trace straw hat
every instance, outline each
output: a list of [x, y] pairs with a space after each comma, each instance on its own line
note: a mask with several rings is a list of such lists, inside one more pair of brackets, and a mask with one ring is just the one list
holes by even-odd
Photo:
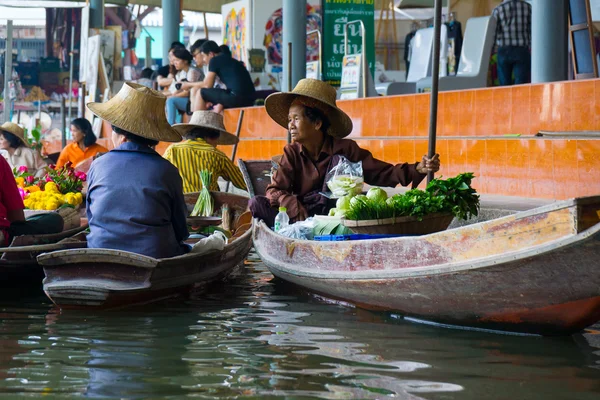
[[115, 126], [133, 134], [152, 140], [170, 142], [178, 142], [182, 139], [180, 134], [171, 127], [166, 118], [165, 109], [166, 97], [154, 90], [138, 84], [126, 82], [116, 96], [104, 103], [88, 103], [87, 108], [99, 117]]
[[223, 115], [210, 111], [195, 111], [192, 115], [189, 123], [183, 124], [177, 124], [173, 125], [174, 129], [183, 136], [190, 132], [193, 129], [198, 127], [215, 131], [220, 133], [220, 135], [217, 144], [222, 145], [232, 145], [238, 143], [239, 139], [234, 135], [226, 131], [223, 120]]
[[273, 120], [286, 129], [288, 128], [288, 120], [289, 108], [295, 100], [299, 100], [301, 104], [310, 107], [319, 109], [328, 118], [330, 125], [326, 133], [334, 137], [341, 138], [348, 136], [351, 132], [353, 127], [352, 121], [349, 116], [336, 106], [336, 100], [337, 94], [335, 88], [326, 83], [319, 80], [311, 79], [301, 79], [292, 92], [281, 92], [272, 94], [266, 98], [265, 103], [266, 111]]
[[3, 131], [11, 133], [17, 137], [22, 143], [25, 147], [30, 147], [28, 143], [25, 139], [25, 133], [23, 128], [16, 124], [12, 122], [5, 122], [4, 124], [0, 125], [0, 132]]

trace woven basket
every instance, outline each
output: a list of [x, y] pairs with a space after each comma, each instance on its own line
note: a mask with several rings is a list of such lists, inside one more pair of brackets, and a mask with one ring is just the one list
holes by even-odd
[[79, 211], [79, 207], [75, 208], [65, 207], [67, 208], [61, 208], [57, 210], [33, 210], [25, 209], [24, 214], [26, 218], [30, 217], [34, 215], [56, 212], [63, 218], [64, 224], [63, 231], [73, 229], [79, 227], [81, 223]]
[[370, 234], [387, 234], [410, 235], [423, 235], [437, 232], [445, 230], [450, 224], [454, 218], [452, 214], [446, 213], [435, 213], [423, 217], [421, 221], [414, 217], [402, 217], [374, 220], [362, 220], [358, 221], [343, 219], [343, 224], [355, 233]]

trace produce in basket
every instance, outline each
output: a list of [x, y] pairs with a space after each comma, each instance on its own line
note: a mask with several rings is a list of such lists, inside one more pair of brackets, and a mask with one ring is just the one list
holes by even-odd
[[479, 209], [479, 196], [471, 186], [471, 182], [474, 177], [474, 173], [464, 173], [446, 180], [435, 179], [430, 182], [425, 190], [413, 189], [403, 194], [396, 194], [388, 199], [384, 198], [385, 192], [380, 188], [372, 188], [366, 196], [359, 195], [350, 200], [350, 207], [346, 214], [346, 218], [350, 220], [369, 220], [408, 216], [416, 217], [420, 220], [427, 215], [437, 213], [446, 213], [465, 220], [478, 215]]
[[211, 195], [209, 191], [210, 184], [212, 180], [212, 173], [206, 170], [202, 170], [200, 173], [200, 177], [202, 185], [202, 187], [195, 205], [191, 213], [191, 216], [199, 216], [208, 217], [213, 215], [214, 209], [214, 203]]
[[362, 176], [338, 175], [332, 178], [327, 184], [332, 193], [334, 197], [342, 197], [348, 195], [353, 195], [361, 193], [363, 188], [364, 180]]

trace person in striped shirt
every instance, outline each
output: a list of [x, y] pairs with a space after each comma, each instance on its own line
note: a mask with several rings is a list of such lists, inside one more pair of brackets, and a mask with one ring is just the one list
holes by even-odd
[[218, 192], [219, 188], [217, 181], [220, 176], [242, 190], [247, 190], [243, 177], [240, 171], [223, 152], [217, 149], [217, 145], [232, 145], [238, 142], [238, 137], [226, 131], [223, 121], [223, 115], [210, 111], [195, 111], [188, 124], [176, 124], [172, 127], [179, 132], [186, 140], [168, 147], [163, 156], [166, 159], [176, 166], [183, 181], [183, 187], [184, 193], [196, 192], [201, 190], [200, 171], [207, 170], [212, 173], [212, 180], [209, 190]]
[[530, 4], [522, 0], [505, 0], [493, 10], [492, 15], [497, 21], [496, 35], [495, 39], [498, 50], [498, 75], [501, 86], [513, 85], [513, 75], [514, 77], [514, 84], [519, 84], [530, 83], [531, 67], [531, 24], [532, 8]]

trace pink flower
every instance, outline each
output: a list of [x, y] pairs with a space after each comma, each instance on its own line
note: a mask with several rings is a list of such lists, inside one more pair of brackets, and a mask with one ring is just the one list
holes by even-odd
[[51, 182], [53, 181], [52, 177], [51, 177], [47, 174], [44, 178], [45, 181], [47, 182]]
[[32, 175], [28, 176], [27, 175], [26, 180], [28, 184], [32, 184], [34, 181], [34, 176], [30, 176]]
[[75, 174], [77, 178], [83, 181], [86, 181], [87, 177], [87, 176], [84, 172], [80, 171], [76, 171]]
[[26, 192], [24, 191], [25, 190], [19, 187], [18, 190], [22, 200], [24, 200], [26, 196]]
[[56, 169], [56, 165], [54, 164], [50, 164], [48, 167], [53, 170]]
[[27, 173], [28, 171], [28, 170], [27, 166], [23, 166], [25, 165], [18, 167], [18, 172], [23, 173]]

